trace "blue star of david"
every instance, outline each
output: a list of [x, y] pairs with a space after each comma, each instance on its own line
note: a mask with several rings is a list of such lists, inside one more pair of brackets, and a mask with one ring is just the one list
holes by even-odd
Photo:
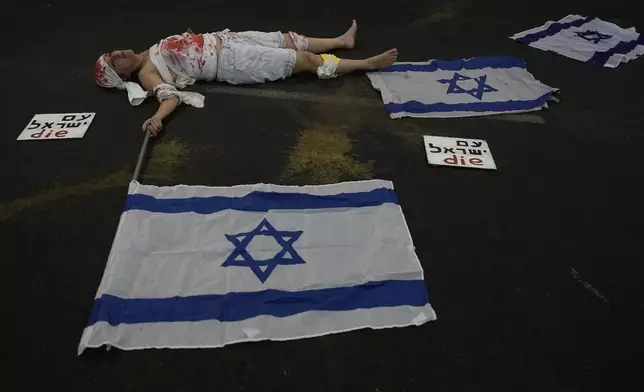
[[[244, 232], [225, 236], [235, 247], [222, 265], [223, 267], [236, 266], [249, 267], [263, 284], [278, 265], [292, 265], [305, 263], [293, 247], [294, 242], [300, 237], [303, 231], [278, 231], [264, 218], [256, 228], [249, 232]], [[246, 248], [255, 236], [268, 236], [273, 237], [282, 248], [276, 255], [269, 259], [263, 260], [255, 260]]]
[[[499, 91], [494, 88], [486, 84], [487, 75], [483, 75], [479, 77], [471, 78], [473, 77], [464, 76], [456, 72], [451, 79], [442, 79], [437, 82], [444, 84], [449, 84], [446, 94], [459, 94], [461, 93], [468, 94], [477, 99], [481, 100], [485, 92], [490, 92]], [[464, 81], [467, 80], [474, 80], [478, 85], [474, 88], [467, 90], [458, 85], [458, 81]]]
[[584, 31], [586, 32], [576, 32], [575, 34], [579, 37], [587, 41], [591, 41], [595, 44], [596, 44], [602, 40], [612, 38], [612, 35], [605, 34], [599, 33], [598, 31], [588, 30]]

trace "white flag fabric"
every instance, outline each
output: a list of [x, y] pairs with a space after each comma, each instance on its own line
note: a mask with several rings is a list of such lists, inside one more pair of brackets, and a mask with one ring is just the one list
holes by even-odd
[[427, 298], [422, 268], [415, 253], [411, 237], [391, 182], [374, 180], [317, 186], [282, 186], [262, 184], [227, 187], [184, 186], [156, 187], [132, 182], [102, 280], [94, 301], [93, 308], [79, 345], [79, 355], [86, 347], [113, 346], [123, 349], [217, 347], [231, 343], [262, 340], [286, 340], [317, 336], [363, 328], [381, 328], [419, 325], [437, 318]]
[[451, 61], [433, 60], [426, 62], [400, 62], [376, 72], [367, 74], [374, 88], [380, 91], [387, 111], [391, 118], [412, 117], [431, 117], [438, 118], [461, 117], [534, 111], [545, 107], [553, 92], [558, 90], [538, 81], [526, 70], [524, 61], [518, 58], [489, 56]]
[[589, 63], [612, 68], [616, 67], [622, 62], [627, 62], [636, 58], [644, 53], [644, 39], [634, 28], [624, 29], [612, 23], [603, 21], [598, 18], [575, 15], [570, 15], [556, 22], [550, 21], [542, 26], [512, 35], [512, 39], [542, 50], [552, 51], [571, 58]]

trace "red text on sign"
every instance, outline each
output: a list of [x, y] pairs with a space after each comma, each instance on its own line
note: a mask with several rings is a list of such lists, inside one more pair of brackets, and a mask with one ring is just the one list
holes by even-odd
[[[457, 155], [452, 155], [452, 156], [444, 159], [444, 163], [451, 165], [458, 165], [467, 166], [466, 159], [465, 157], [461, 156], [457, 157]], [[482, 166], [484, 161], [479, 158], [469, 158], [468, 160], [469, 164], [476, 166]]]
[[68, 131], [64, 130], [59, 130], [54, 132], [54, 130], [49, 130], [49, 132], [45, 134], [46, 130], [47, 129], [44, 129], [39, 132], [31, 134], [30, 138], [51, 138], [53, 133], [53, 138], [64, 138], [68, 133]]

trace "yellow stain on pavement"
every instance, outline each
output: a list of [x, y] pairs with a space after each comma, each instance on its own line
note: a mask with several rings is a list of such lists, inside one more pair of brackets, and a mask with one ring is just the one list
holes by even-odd
[[0, 205], [0, 221], [6, 220], [27, 209], [45, 204], [59, 201], [61, 199], [72, 196], [85, 196], [105, 189], [127, 185], [131, 177], [131, 173], [124, 171], [118, 171], [101, 179], [79, 184], [67, 186], [55, 186], [50, 189], [35, 196], [18, 199], [5, 204]]
[[148, 161], [142, 176], [147, 181], [172, 181], [177, 170], [185, 161], [189, 155], [190, 149], [186, 142], [177, 139], [176, 139], [153, 144]]
[[[288, 163], [284, 168], [280, 177], [280, 181], [290, 181], [295, 180], [299, 183], [320, 184], [333, 183], [342, 181], [370, 179], [374, 177], [372, 170], [374, 162], [360, 162], [352, 155], [350, 133], [360, 126], [361, 111], [354, 106], [318, 103], [311, 107], [311, 111], [305, 116], [299, 113], [294, 113], [294, 117], [301, 119], [302, 128], [296, 144], [290, 152]], [[357, 95], [354, 91], [356, 87], [345, 81], [334, 96], [338, 100], [345, 100]]]
[[299, 175], [304, 175], [308, 183], [317, 184], [335, 183], [345, 180], [373, 179], [372, 167], [374, 162], [361, 163], [355, 160], [350, 154], [351, 144], [346, 127], [336, 127], [320, 124], [312, 124], [303, 130], [296, 145], [291, 153], [289, 161], [282, 174], [281, 179], [286, 180], [291, 179]]
[[[74, 185], [57, 185], [37, 195], [18, 199], [0, 205], [0, 221], [7, 220], [27, 209], [40, 206], [47, 203], [52, 203], [68, 197], [77, 196], [86, 196], [110, 188], [126, 186], [131, 178], [132, 172], [125, 170], [120, 170], [105, 177]], [[171, 140], [152, 144], [149, 159], [143, 175], [145, 179], [156, 181], [171, 181], [178, 168], [182, 165], [188, 156], [189, 148], [186, 143], [176, 140]]]

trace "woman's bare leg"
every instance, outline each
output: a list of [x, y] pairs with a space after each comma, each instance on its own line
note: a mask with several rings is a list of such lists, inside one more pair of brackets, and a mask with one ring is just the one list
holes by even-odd
[[[395, 63], [398, 55], [397, 49], [391, 49], [376, 56], [360, 60], [340, 59], [336, 71], [337, 74], [344, 74], [356, 71], [371, 71], [387, 67]], [[317, 69], [324, 64], [320, 55], [309, 52], [296, 52], [296, 62], [292, 73], [308, 72], [317, 73]]]
[[[355, 38], [357, 31], [357, 24], [355, 20], [353, 20], [352, 25], [343, 35], [333, 38], [315, 38], [307, 37], [308, 41], [308, 46], [306, 51], [314, 53], [320, 53], [342, 48], [349, 49], [353, 49], [355, 46]], [[287, 48], [295, 49], [298, 50], [290, 34], [284, 34]]]

